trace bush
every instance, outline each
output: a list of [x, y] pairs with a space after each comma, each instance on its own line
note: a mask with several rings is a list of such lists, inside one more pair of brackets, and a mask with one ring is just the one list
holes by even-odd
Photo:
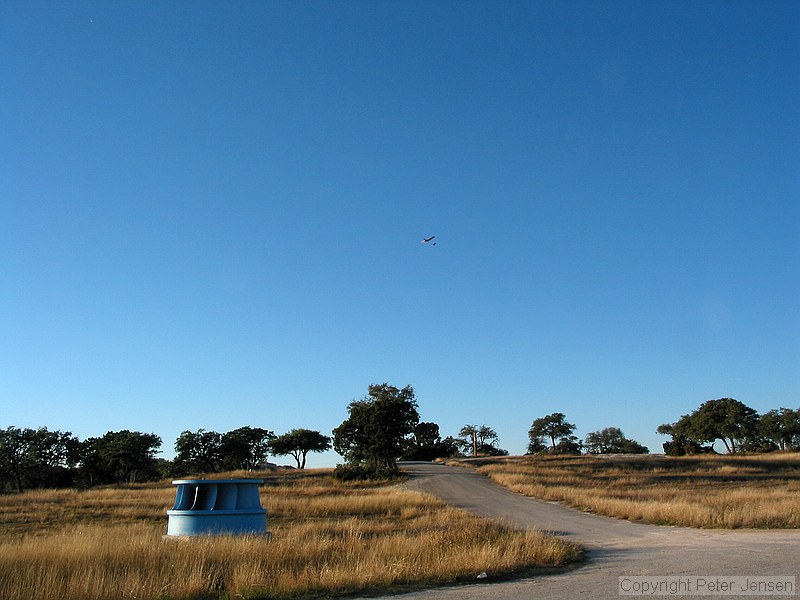
[[396, 478], [400, 475], [400, 471], [396, 468], [392, 469], [384, 466], [373, 467], [369, 467], [358, 465], [352, 465], [338, 464], [334, 471], [334, 477], [341, 481], [387, 480]]
[[684, 440], [675, 440], [671, 442], [666, 442], [662, 444], [665, 454], [669, 456], [682, 456], [702, 454], [718, 454], [711, 446], [705, 446], [693, 441], [682, 439]]

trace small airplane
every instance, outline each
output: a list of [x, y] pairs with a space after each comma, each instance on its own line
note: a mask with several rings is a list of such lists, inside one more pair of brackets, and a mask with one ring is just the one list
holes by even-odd
[[[436, 236], [434, 235], [435, 236], [431, 236], [422, 240], [421, 239], [421, 243], [426, 244], [432, 241]], [[436, 242], [432, 242], [434, 243], [432, 245], [436, 246]]]

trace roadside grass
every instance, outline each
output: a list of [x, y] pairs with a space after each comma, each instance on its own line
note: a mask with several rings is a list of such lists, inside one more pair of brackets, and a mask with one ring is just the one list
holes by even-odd
[[[480, 518], [446, 505], [432, 496], [386, 484], [344, 484], [333, 480], [329, 469], [303, 472], [248, 474], [267, 480], [261, 492], [263, 506], [267, 507], [271, 540], [260, 537], [208, 537], [177, 540], [165, 538], [168, 509], [172, 506], [176, 489], [167, 482], [86, 490], [41, 490], [0, 497], [0, 589], [5, 600], [57, 598], [64, 600], [146, 599], [325, 598], [473, 581], [482, 570], [497, 577], [565, 566], [582, 558], [579, 547], [536, 532], [519, 532], [499, 522]], [[219, 477], [242, 476], [233, 472]]]
[[800, 453], [774, 453], [766, 455], [710, 455], [687, 457], [670, 457], [658, 455], [638, 455], [530, 456], [469, 462], [497, 482], [514, 491], [545, 500], [561, 502], [583, 511], [640, 522], [701, 528], [800, 528]]

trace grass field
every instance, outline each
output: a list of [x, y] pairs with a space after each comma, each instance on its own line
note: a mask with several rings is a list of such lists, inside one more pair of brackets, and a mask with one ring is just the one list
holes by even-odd
[[515, 531], [500, 523], [481, 519], [445, 505], [431, 496], [388, 485], [350, 485], [335, 482], [327, 470], [274, 474], [237, 474], [267, 479], [261, 493], [263, 505], [268, 509], [272, 539], [223, 537], [165, 541], [166, 511], [173, 503], [176, 489], [168, 483], [87, 490], [50, 490], [0, 496], [0, 594], [4, 600], [42, 599], [79, 600], [137, 598], [141, 599], [284, 598], [336, 597], [356, 593], [473, 581], [482, 570], [496, 576], [562, 566], [581, 558], [578, 547], [537, 533]]
[[559, 501], [581, 510], [634, 521], [705, 528], [800, 528], [800, 453], [776, 453], [761, 455], [707, 455], [691, 457], [671, 457], [646, 455], [521, 457], [470, 462], [499, 483], [514, 491], [545, 500]]

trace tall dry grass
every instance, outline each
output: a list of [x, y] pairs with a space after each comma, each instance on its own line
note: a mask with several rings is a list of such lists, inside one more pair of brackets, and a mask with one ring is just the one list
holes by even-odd
[[270, 476], [261, 498], [268, 510], [271, 541], [260, 537], [220, 537], [179, 540], [165, 539], [166, 513], [174, 498], [174, 488], [168, 484], [87, 491], [42, 491], [0, 498], [0, 597], [9, 600], [43, 598], [94, 600], [113, 598], [268, 598], [329, 597], [395, 587], [443, 584], [472, 579], [483, 570], [498, 575], [539, 567], [556, 567], [578, 559], [581, 551], [574, 546], [535, 532], [521, 532], [447, 506], [431, 496], [388, 486], [362, 487], [335, 483], [328, 473], [314, 472], [288, 476]]
[[479, 469], [499, 483], [517, 492], [545, 500], [560, 501], [581, 510], [634, 521], [705, 528], [800, 528], [800, 454], [776, 454], [766, 455], [719, 455], [696, 457], [633, 456], [529, 457], [491, 461]]

